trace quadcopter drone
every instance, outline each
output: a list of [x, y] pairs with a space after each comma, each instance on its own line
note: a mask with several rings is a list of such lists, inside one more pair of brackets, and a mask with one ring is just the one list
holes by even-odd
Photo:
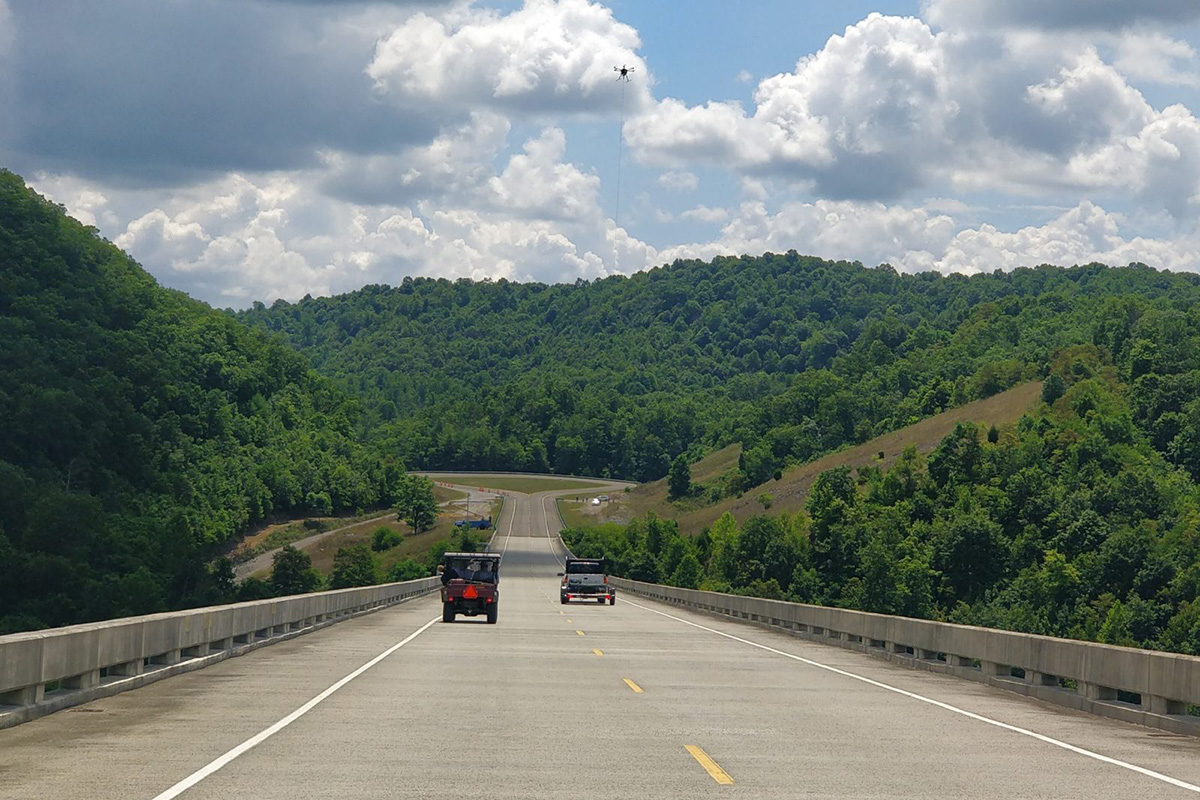
[[628, 82], [630, 79], [629, 75], [635, 71], [635, 67], [628, 67], [624, 65], [620, 67], [614, 66], [614, 71], [619, 73], [617, 81], [624, 80]]

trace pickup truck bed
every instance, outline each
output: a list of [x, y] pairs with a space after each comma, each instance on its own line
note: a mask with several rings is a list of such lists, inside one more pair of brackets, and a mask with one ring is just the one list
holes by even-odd
[[572, 600], [595, 600], [601, 603], [607, 602], [611, 605], [615, 604], [616, 589], [608, 581], [602, 560], [575, 559], [569, 558], [566, 563], [564, 573], [560, 573], [563, 579], [560, 588], [560, 603], [565, 604]]

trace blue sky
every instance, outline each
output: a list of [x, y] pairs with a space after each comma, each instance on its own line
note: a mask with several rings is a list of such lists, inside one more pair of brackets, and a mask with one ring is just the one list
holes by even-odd
[[[346, 291], [415, 275], [571, 282], [641, 269], [683, 258], [788, 250], [916, 270], [976, 272], [1042, 263], [1143, 262], [1163, 269], [1200, 270], [1200, 5], [1193, 0], [924, 0], [909, 2], [691, 2], [684, 4], [582, 0], [345, 2], [337, 0], [59, 0], [0, 0], [0, 161], [134, 255], [162, 282], [221, 306]], [[623, 107], [611, 68], [623, 62], [637, 67]], [[617, 148], [623, 153], [617, 203]]]

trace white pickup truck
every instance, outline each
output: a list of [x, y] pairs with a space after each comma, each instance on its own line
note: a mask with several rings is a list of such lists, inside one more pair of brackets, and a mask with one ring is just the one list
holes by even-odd
[[565, 564], [565, 572], [557, 573], [562, 579], [560, 590], [560, 603], [565, 604], [574, 599], [581, 600], [596, 600], [602, 604], [607, 600], [610, 605], [615, 604], [616, 589], [609, 582], [604, 570], [604, 560], [600, 559], [567, 558]]

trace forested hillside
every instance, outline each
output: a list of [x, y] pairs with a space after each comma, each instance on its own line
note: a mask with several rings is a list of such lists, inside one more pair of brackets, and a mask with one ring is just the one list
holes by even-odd
[[0, 479], [0, 632], [151, 611], [225, 598], [229, 585], [217, 586], [204, 567], [203, 554], [272, 512], [319, 512], [368, 506], [385, 499], [398, 471], [356, 443], [357, 407], [287, 347], [178, 292], [163, 289], [129, 257], [25, 187], [20, 177], [0, 170]]
[[407, 467], [558, 471], [652, 480], [720, 445], [742, 444], [738, 466], [687, 499], [693, 505], [744, 492], [787, 468], [1036, 377], [1044, 380], [1045, 406], [1010, 430], [960, 430], [927, 459], [915, 453], [888, 471], [830, 475], [814, 486], [807, 515], [722, 523], [695, 541], [661, 535], [661, 523], [640, 523], [602, 543], [629, 573], [847, 605], [1064, 633], [1179, 644], [1200, 587], [1196, 539], [1200, 431], [1200, 277], [1133, 267], [1040, 268], [973, 276], [914, 275], [787, 254], [678, 263], [636, 275], [560, 286], [420, 279], [334, 297], [222, 313], [158, 285], [127, 256], [25, 188], [17, 176], [0, 172], [0, 519], [0, 631], [227, 599], [233, 587], [202, 565], [216, 547], [272, 513], [321, 513], [393, 502]]
[[613, 525], [568, 531], [566, 539], [579, 554], [609, 556], [617, 573], [644, 580], [1016, 630], [1200, 654], [1200, 321], [1197, 311], [1134, 313], [1132, 305], [1127, 327], [1113, 329], [1107, 347], [1088, 345], [1065, 349], [1053, 360], [1039, 406], [1014, 425], [1000, 429], [961, 424], [927, 457], [912, 449], [885, 473], [873, 467], [831, 469], [816, 479], [803, 513], [757, 516], [740, 524], [728, 513], [694, 540], [679, 536], [675, 523], [651, 517], [625, 527]]
[[[1054, 356], [1067, 346], [1092, 343], [1125, 363], [1136, 340], [1142, 361], [1152, 347], [1163, 363], [1180, 359], [1178, 328], [1193, 321], [1200, 294], [1198, 275], [1161, 273], [1141, 266], [1020, 269], [976, 276], [900, 275], [892, 270], [787, 254], [675, 264], [628, 277], [565, 285], [408, 279], [396, 288], [373, 286], [342, 296], [260, 306], [239, 315], [253, 325], [279, 332], [311, 358], [315, 367], [364, 400], [369, 437], [423, 468], [548, 470], [648, 480], [664, 477], [672, 458], [684, 451], [693, 459], [710, 448], [741, 441], [746, 449], [730, 491], [758, 484], [789, 463], [798, 463], [1046, 373]], [[1155, 438], [1160, 451], [1167, 446], [1170, 420]]]

